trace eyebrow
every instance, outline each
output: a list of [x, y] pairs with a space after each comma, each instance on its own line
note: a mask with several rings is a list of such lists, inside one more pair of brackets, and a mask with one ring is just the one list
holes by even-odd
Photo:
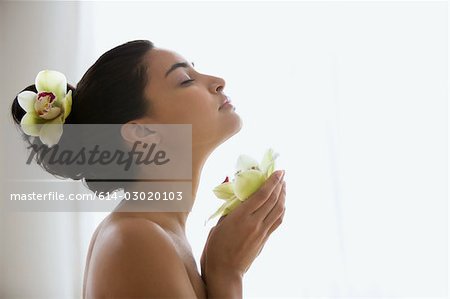
[[[165, 78], [173, 71], [178, 68], [181, 67], [188, 68], [191, 66], [186, 62], [181, 62], [173, 64], [170, 68], [165, 74]], [[193, 68], [194, 66], [194, 62], [191, 62], [192, 66]]]

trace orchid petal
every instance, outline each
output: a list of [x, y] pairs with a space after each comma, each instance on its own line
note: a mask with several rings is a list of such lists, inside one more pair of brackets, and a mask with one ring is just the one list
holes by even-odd
[[245, 171], [253, 168], [255, 169], [259, 169], [259, 165], [258, 162], [251, 157], [247, 155], [240, 155], [238, 158], [236, 165], [236, 171]]
[[58, 118], [48, 122], [43, 125], [39, 135], [42, 142], [50, 147], [51, 147], [58, 142], [61, 137], [63, 130], [62, 118], [58, 116]]
[[57, 107], [51, 107], [50, 110], [46, 112], [39, 116], [42, 118], [47, 120], [51, 120], [56, 118], [57, 117], [61, 114], [61, 108]]
[[216, 186], [213, 190], [214, 194], [220, 199], [224, 199], [227, 200], [231, 198], [234, 194], [232, 184], [231, 182], [226, 182]]
[[225, 209], [223, 213], [222, 214], [223, 216], [228, 214], [234, 210], [235, 208], [241, 204], [241, 202], [238, 197], [237, 199], [235, 196], [235, 198], [228, 202], [228, 204]]
[[56, 98], [57, 102], [61, 101], [64, 97], [66, 93], [67, 87], [67, 80], [65, 76], [61, 73], [57, 71], [49, 70], [44, 70], [39, 72], [35, 80], [35, 85], [38, 93], [43, 91], [52, 92], [56, 95], [57, 99]]
[[222, 213], [227, 207], [229, 203], [230, 202], [225, 202], [214, 214], [210, 216], [207, 220], [208, 221], [216, 217]]
[[275, 160], [278, 157], [278, 153], [275, 153], [271, 148], [267, 150], [263, 157], [262, 161], [260, 165], [261, 166], [261, 170], [264, 174], [266, 178], [266, 179], [274, 172]]
[[62, 101], [62, 106], [64, 110], [64, 120], [65, 120], [71, 111], [72, 101], [72, 90], [69, 90], [69, 91], [66, 96]]
[[235, 195], [242, 201], [246, 199], [250, 196], [262, 186], [265, 181], [264, 175], [261, 171], [250, 169], [252, 170], [243, 171], [236, 175], [235, 181], [233, 186]]
[[20, 93], [19, 93], [17, 97], [18, 98], [18, 102], [22, 109], [23, 109], [27, 112], [31, 112], [34, 111], [34, 105], [37, 95], [35, 92], [29, 91], [24, 91]]
[[23, 132], [28, 135], [33, 136], [39, 136], [39, 133], [45, 120], [40, 118], [34, 113], [26, 113], [22, 118], [20, 124]]
[[236, 172], [233, 179], [230, 181], [227, 176], [224, 182], [213, 189], [214, 194], [221, 199], [225, 199], [226, 201], [207, 221], [222, 213], [223, 216], [229, 214], [238, 206], [247, 199], [261, 187], [273, 172], [275, 167], [275, 159], [279, 156], [270, 147], [264, 154], [261, 164], [258, 164], [256, 160], [246, 155], [240, 155], [236, 164]]

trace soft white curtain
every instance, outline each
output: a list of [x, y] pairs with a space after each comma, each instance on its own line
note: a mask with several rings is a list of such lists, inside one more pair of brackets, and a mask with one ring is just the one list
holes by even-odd
[[[225, 91], [231, 98], [244, 122], [243, 130], [214, 152], [205, 166], [197, 200], [190, 219], [188, 232], [196, 258], [199, 259], [209, 227], [202, 223], [220, 204], [210, 190], [232, 172], [237, 155], [244, 153], [260, 158], [268, 146], [280, 153], [278, 168], [285, 168], [288, 193], [285, 222], [273, 235], [245, 277], [244, 292], [246, 298], [267, 296], [276, 298], [287, 297], [447, 297], [448, 280], [447, 127], [448, 60], [447, 29], [448, 8], [446, 2], [386, 2], [370, 2], [161, 2], [1, 3], [2, 111], [6, 111], [13, 97], [42, 68], [62, 69], [74, 85], [99, 55], [118, 44], [134, 39], [149, 39], [159, 46], [176, 51], [195, 64], [198, 71], [223, 77], [227, 83]], [[93, 213], [2, 214], [1, 222], [1, 295], [6, 298], [79, 298], [86, 250], [93, 229], [104, 215]], [[10, 136], [6, 142], [19, 142], [16, 136]]]

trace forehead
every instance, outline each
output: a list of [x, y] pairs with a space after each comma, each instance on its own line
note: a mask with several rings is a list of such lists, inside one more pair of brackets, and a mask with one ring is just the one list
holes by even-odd
[[165, 79], [165, 74], [174, 63], [182, 62], [186, 62], [191, 63], [182, 56], [176, 52], [161, 48], [155, 48], [150, 51], [148, 56], [149, 64], [149, 72], [152, 79], [150, 80], [156, 80], [160, 81]]

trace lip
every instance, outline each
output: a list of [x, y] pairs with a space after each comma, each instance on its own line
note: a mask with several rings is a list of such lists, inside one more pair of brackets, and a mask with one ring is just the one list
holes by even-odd
[[231, 101], [227, 96], [222, 102], [221, 106], [220, 104], [219, 111], [225, 104], [230, 103], [231, 103]]

